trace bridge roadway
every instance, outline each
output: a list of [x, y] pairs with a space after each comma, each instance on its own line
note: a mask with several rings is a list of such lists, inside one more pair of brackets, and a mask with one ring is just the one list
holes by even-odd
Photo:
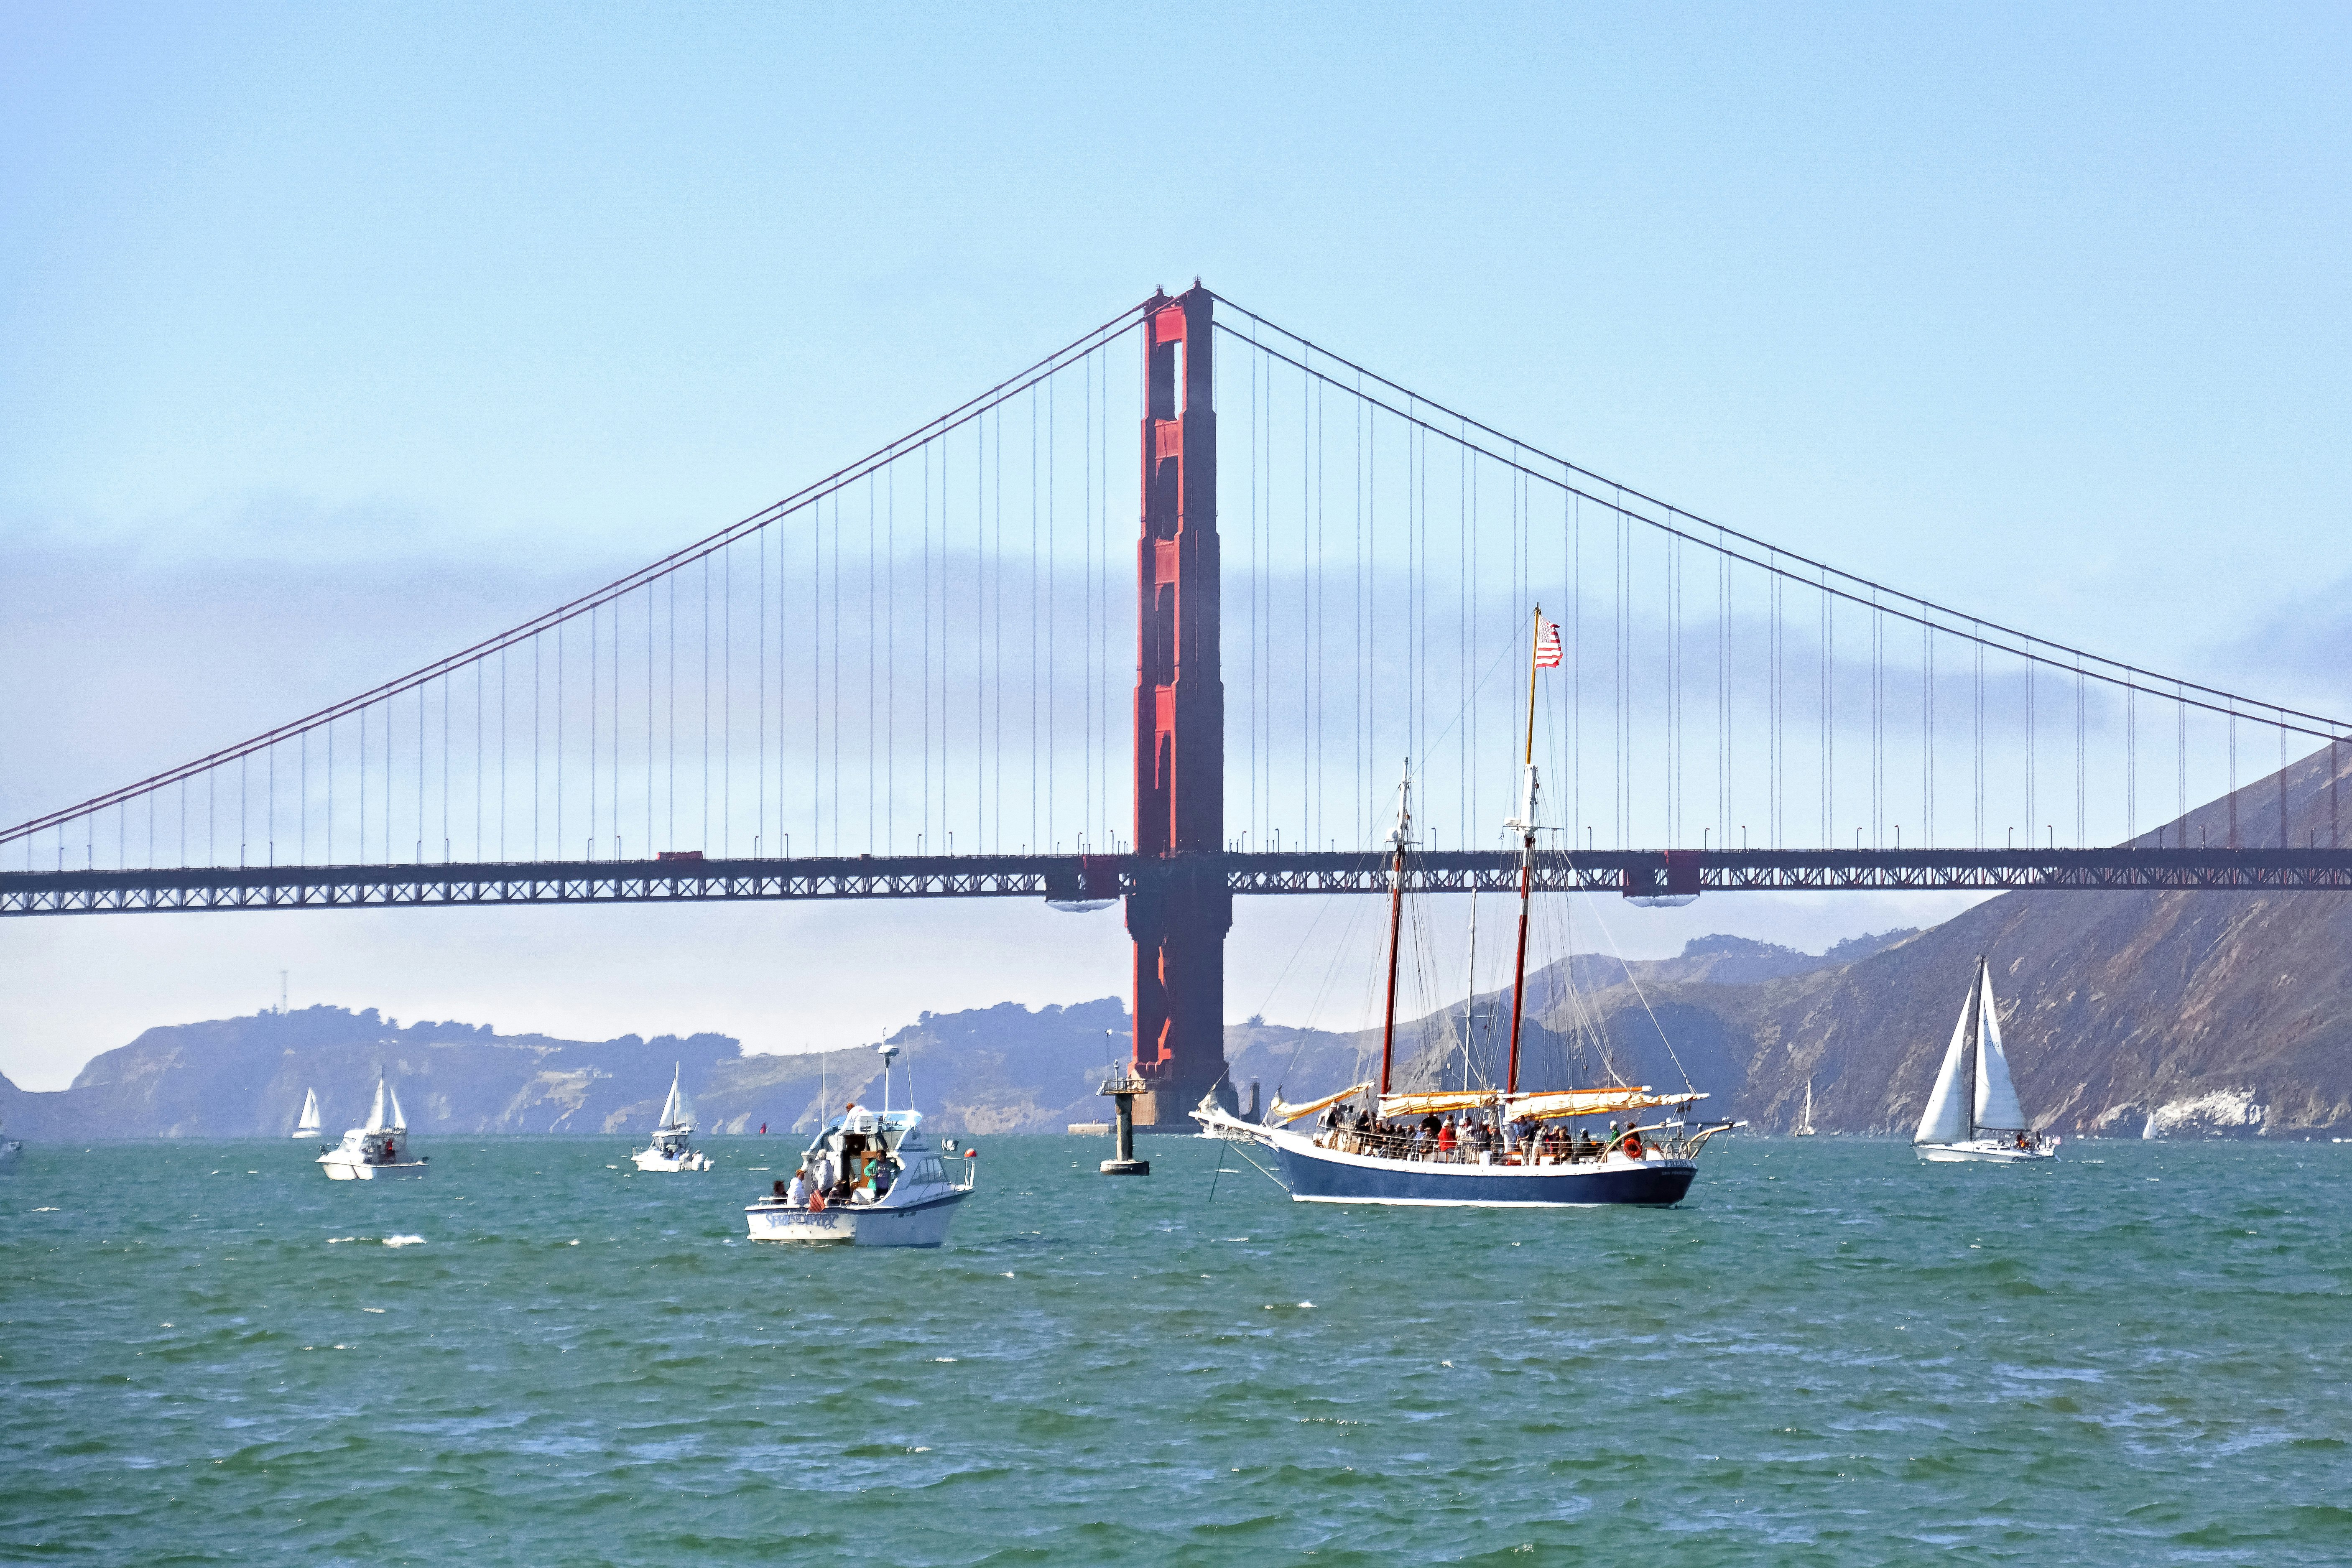
[[[933, 856], [215, 868], [0, 872], [0, 915], [390, 906], [918, 898], [1028, 898], [1074, 901], [1148, 893], [1173, 879], [1219, 874], [1233, 895], [1385, 892], [1384, 854], [1374, 852], [1253, 852], [1148, 858], [1128, 856]], [[1736, 891], [1932, 890], [2352, 890], [2352, 849], [1968, 849], [1539, 852], [1537, 889], [1651, 896]], [[1505, 851], [1434, 851], [1417, 856], [1408, 877], [1414, 891], [1516, 891], [1518, 858]]]

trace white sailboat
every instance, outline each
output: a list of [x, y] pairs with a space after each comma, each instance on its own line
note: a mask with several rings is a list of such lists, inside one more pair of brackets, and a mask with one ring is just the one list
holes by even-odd
[[711, 1171], [714, 1163], [705, 1154], [690, 1147], [690, 1136], [693, 1131], [692, 1106], [682, 1086], [682, 1064], [675, 1064], [673, 1083], [648, 1146], [631, 1156], [639, 1172]]
[[1980, 954], [1976, 975], [1915, 1136], [1915, 1150], [1924, 1162], [2015, 1163], [2054, 1158], [2060, 1140], [2035, 1135], [2020, 1106], [2003, 1049], [1988, 964]]
[[298, 1123], [291, 1135], [298, 1139], [307, 1139], [318, 1137], [321, 1131], [321, 1115], [315, 1089], [306, 1089], [306, 1097]]
[[[22, 1153], [23, 1142], [0, 1137], [0, 1168], [13, 1164]], [[0, 1123], [0, 1132], [5, 1132], [5, 1123]]]
[[1802, 1111], [1798, 1124], [1791, 1134], [1798, 1137], [1811, 1137], [1818, 1135], [1812, 1121], [1812, 1080], [1809, 1078], [1806, 1087]]
[[403, 1158], [407, 1129], [397, 1095], [380, 1067], [379, 1082], [366, 1126], [347, 1130], [339, 1146], [323, 1152], [317, 1160], [331, 1179], [343, 1181], [425, 1176], [428, 1167], [424, 1157]]

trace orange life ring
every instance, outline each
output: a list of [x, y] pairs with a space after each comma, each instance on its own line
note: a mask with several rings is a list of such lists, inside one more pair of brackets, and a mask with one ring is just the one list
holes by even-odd
[[1644, 1147], [1637, 1133], [1629, 1132], [1625, 1137], [1621, 1146], [1622, 1152], [1627, 1158], [1637, 1161], [1644, 1158], [1645, 1154]]

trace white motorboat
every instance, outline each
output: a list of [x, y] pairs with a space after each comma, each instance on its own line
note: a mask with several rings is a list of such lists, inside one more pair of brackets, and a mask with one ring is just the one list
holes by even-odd
[[296, 1127], [290, 1136], [299, 1139], [317, 1138], [321, 1133], [321, 1115], [317, 1097], [314, 1089], [306, 1089], [306, 1099]]
[[674, 1081], [647, 1148], [633, 1152], [632, 1160], [640, 1172], [706, 1172], [714, 1168], [714, 1163], [705, 1153], [691, 1148], [690, 1138], [694, 1130], [692, 1106], [682, 1086], [682, 1065], [674, 1065]]
[[338, 1146], [323, 1151], [317, 1160], [331, 1179], [342, 1181], [424, 1177], [429, 1169], [425, 1158], [405, 1156], [407, 1126], [395, 1091], [380, 1068], [379, 1082], [366, 1126], [347, 1130]]
[[[15, 1163], [21, 1154], [23, 1148], [22, 1141], [0, 1137], [0, 1169]], [[0, 1131], [5, 1131], [5, 1124], [0, 1124]]]
[[961, 1172], [952, 1172], [922, 1127], [923, 1118], [918, 1110], [888, 1109], [888, 1064], [898, 1047], [884, 1046], [885, 1110], [877, 1110], [852, 1105], [822, 1125], [791, 1182], [776, 1181], [772, 1194], [746, 1208], [751, 1240], [880, 1247], [937, 1247], [945, 1241], [956, 1208], [975, 1188], [976, 1151], [965, 1151]]
[[1915, 1136], [1915, 1149], [1922, 1162], [2016, 1163], [2055, 1158], [2060, 1139], [2041, 1137], [2032, 1130], [2018, 1100], [2003, 1048], [1988, 964], [1980, 954], [1976, 975]]

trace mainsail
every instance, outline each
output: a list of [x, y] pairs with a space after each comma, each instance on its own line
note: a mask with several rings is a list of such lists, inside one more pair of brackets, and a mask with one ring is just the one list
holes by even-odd
[[1981, 968], [1975, 1098], [1976, 1125], [2005, 1131], [2021, 1131], [2029, 1125], [2018, 1101], [2002, 1046], [1989, 968]]
[[691, 1130], [693, 1114], [690, 1100], [682, 1087], [682, 1064], [674, 1064], [674, 1080], [661, 1114], [659, 1128]]
[[318, 1134], [321, 1126], [321, 1114], [314, 1089], [307, 1089], [305, 1100], [295, 1132], [295, 1136], [309, 1136]]

